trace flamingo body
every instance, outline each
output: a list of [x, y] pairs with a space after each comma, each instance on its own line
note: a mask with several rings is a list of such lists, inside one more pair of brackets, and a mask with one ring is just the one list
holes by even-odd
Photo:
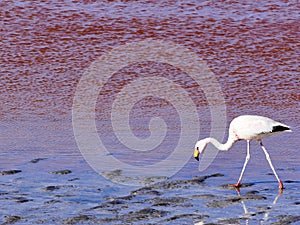
[[253, 115], [243, 115], [233, 119], [231, 123], [229, 128], [229, 132], [234, 132], [232, 133], [236, 136], [237, 140], [256, 140], [258, 141], [262, 139], [270, 136], [276, 133], [290, 130], [290, 127], [266, 117]]
[[238, 182], [233, 186], [239, 187], [247, 164], [250, 158], [250, 141], [254, 140], [258, 141], [261, 147], [265, 154], [271, 168], [279, 183], [279, 188], [283, 190], [283, 183], [279, 178], [271, 161], [270, 157], [261, 140], [272, 135], [280, 132], [291, 131], [290, 127], [282, 123], [278, 122], [266, 117], [254, 115], [244, 115], [234, 118], [229, 126], [229, 130], [228, 139], [226, 143], [222, 144], [212, 137], [206, 138], [196, 142], [194, 154], [195, 159], [199, 161], [199, 156], [205, 149], [208, 143], [210, 143], [220, 150], [225, 151], [229, 150], [237, 141], [243, 140], [247, 140], [247, 154], [245, 162], [241, 173]]

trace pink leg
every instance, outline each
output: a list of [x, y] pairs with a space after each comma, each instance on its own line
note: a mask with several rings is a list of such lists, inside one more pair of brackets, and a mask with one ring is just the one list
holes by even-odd
[[241, 186], [241, 183], [243, 175], [245, 171], [246, 165], [247, 167], [248, 162], [250, 159], [250, 140], [247, 140], [247, 153], [246, 157], [241, 173], [237, 183], [235, 184], [233, 184], [233, 186], [238, 188], [239, 187]]
[[284, 187], [283, 188], [283, 183], [280, 179], [276, 172], [274, 167], [271, 161], [271, 159], [267, 151], [263, 145], [261, 141], [259, 142], [266, 156], [266, 158], [275, 176], [278, 181], [279, 185], [279, 189], [283, 189]]

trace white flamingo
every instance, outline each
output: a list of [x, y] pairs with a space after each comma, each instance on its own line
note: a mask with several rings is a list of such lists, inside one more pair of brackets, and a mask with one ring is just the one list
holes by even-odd
[[250, 158], [250, 141], [254, 140], [258, 141], [264, 152], [270, 166], [279, 183], [279, 188], [283, 190], [283, 184], [278, 176], [272, 163], [269, 155], [266, 149], [262, 143], [261, 139], [265, 138], [277, 133], [287, 131], [291, 131], [290, 127], [284, 124], [275, 121], [269, 118], [261, 116], [251, 115], [242, 115], [232, 120], [229, 127], [229, 133], [227, 143], [223, 144], [219, 142], [215, 139], [210, 137], [201, 140], [196, 143], [195, 148], [194, 154], [194, 158], [199, 161], [199, 156], [205, 149], [208, 143], [212, 143], [215, 147], [222, 151], [226, 151], [230, 149], [237, 141], [242, 140], [247, 140], [247, 153], [245, 161], [239, 178], [237, 183], [232, 186], [240, 187], [243, 175], [247, 164]]

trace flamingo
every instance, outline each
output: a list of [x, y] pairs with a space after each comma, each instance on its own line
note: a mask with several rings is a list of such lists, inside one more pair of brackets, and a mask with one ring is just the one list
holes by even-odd
[[283, 188], [283, 183], [276, 172], [269, 155], [267, 151], [262, 142], [262, 139], [270, 136], [277, 133], [282, 132], [291, 131], [290, 127], [282, 123], [278, 122], [266, 117], [254, 115], [243, 115], [237, 117], [233, 119], [229, 126], [229, 133], [227, 142], [223, 144], [211, 137], [200, 140], [196, 142], [194, 153], [194, 158], [199, 162], [199, 156], [205, 149], [208, 143], [212, 144], [217, 148], [222, 151], [226, 151], [230, 149], [237, 141], [243, 140], [247, 140], [247, 153], [245, 161], [239, 178], [236, 184], [232, 185], [238, 189], [241, 185], [242, 178], [245, 171], [245, 169], [250, 158], [250, 141], [254, 140], [258, 141], [275, 176], [279, 184], [279, 189], [282, 190]]

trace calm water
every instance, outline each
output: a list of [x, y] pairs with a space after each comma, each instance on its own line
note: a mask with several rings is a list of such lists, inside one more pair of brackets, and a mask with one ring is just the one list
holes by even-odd
[[[149, 170], [148, 176], [163, 176], [168, 173], [174, 179], [189, 179], [193, 176], [222, 172], [225, 176], [208, 182], [209, 192], [219, 197], [226, 196], [226, 191], [215, 190], [217, 186], [235, 181], [238, 177], [245, 155], [245, 143], [238, 143], [231, 151], [219, 153], [215, 160], [207, 170], [198, 172], [198, 163], [186, 155], [192, 156], [194, 140], [205, 137], [216, 131], [221, 137], [230, 120], [241, 114], [259, 114], [273, 118], [291, 126], [294, 132], [271, 137], [265, 141], [275, 165], [286, 185], [294, 194], [290, 198], [284, 193], [280, 199], [282, 208], [274, 215], [286, 215], [285, 208], [295, 217], [299, 200], [295, 196], [299, 191], [299, 154], [300, 70], [299, 66], [300, 52], [300, 2], [294, 1], [233, 2], [185, 1], [136, 2], [120, 1], [87, 1], [80, 3], [76, 1], [56, 2], [52, 1], [33, 3], [29, 1], [0, 3], [2, 23], [1, 36], [1, 74], [0, 87], [1, 110], [0, 117], [1, 129], [0, 170], [22, 169], [21, 174], [3, 177], [2, 190], [31, 194], [29, 203], [15, 203], [8, 207], [1, 206], [0, 220], [5, 221], [4, 216], [13, 215], [27, 216], [27, 221], [36, 221], [32, 215], [42, 213], [39, 203], [53, 200], [53, 196], [38, 192], [44, 187], [65, 182], [48, 174], [48, 172], [64, 169], [72, 169], [73, 175], [67, 179], [79, 178], [77, 196], [63, 199], [69, 203], [64, 216], [72, 215], [73, 208], [78, 212], [110, 197], [124, 195], [135, 187], [123, 186], [117, 183], [128, 183], [125, 177], [113, 184], [92, 170], [99, 161], [87, 160], [81, 153], [74, 134], [72, 113], [84, 74], [92, 70], [92, 63], [105, 61], [111, 53], [115, 58], [106, 64], [96, 67], [95, 78], [107, 75], [106, 65], [119, 68], [104, 81], [95, 80], [84, 86], [87, 100], [81, 102], [81, 109], [87, 108], [90, 101], [95, 103], [95, 123], [96, 131], [106, 150], [100, 157], [102, 161], [106, 161], [105, 157], [116, 158], [122, 162], [140, 168], [148, 168], [167, 158], [182, 141], [187, 152], [165, 165], [161, 174]], [[255, 182], [263, 190], [268, 186], [277, 186], [274, 176], [266, 176], [270, 171], [258, 146], [254, 142], [251, 162], [245, 174], [247, 182]], [[180, 47], [202, 60], [211, 71], [195, 77], [178, 65], [186, 65], [187, 58], [167, 45]], [[137, 52], [138, 48], [131, 53], [112, 54], [126, 44], [134, 44], [147, 39], [146, 50], [131, 63], [126, 64], [129, 56]], [[150, 137], [150, 143], [137, 145], [138, 150], [120, 143], [118, 134], [133, 144], [134, 137], [144, 140]], [[210, 215], [210, 222], [214, 222], [223, 209], [211, 212], [201, 200], [195, 208]], [[117, 112], [121, 115], [128, 113], [130, 134], [123, 123], [125, 117], [120, 116], [116, 133], [112, 112]], [[57, 211], [47, 204], [45, 222], [49, 223]], [[166, 44], [158, 50], [152, 44], [152, 40]], [[174, 64], [162, 61], [164, 57], [175, 58]], [[30, 159], [47, 158], [36, 164], [30, 164]], [[4, 203], [11, 204], [13, 198], [3, 197]], [[64, 217], [62, 213], [55, 217], [59, 224]], [[111, 170], [125, 169], [111, 163]], [[152, 77], [157, 81], [149, 84], [145, 80]], [[218, 98], [210, 101], [209, 96], [217, 93]], [[185, 128], [181, 121], [192, 121]], [[113, 179], [115, 175], [104, 173], [106, 177]], [[272, 190], [270, 199], [274, 199], [276, 191]], [[98, 88], [93, 100], [94, 84]], [[135, 98], [137, 100], [128, 111], [128, 107]], [[31, 207], [36, 207], [36, 211], [26, 212]], [[157, 53], [151, 59], [147, 58], [153, 52]], [[189, 113], [197, 114], [197, 118], [191, 117]], [[212, 124], [217, 119], [222, 124]], [[116, 104], [121, 95], [124, 99]], [[213, 74], [214, 82], [208, 77]], [[221, 115], [215, 117], [215, 110]], [[257, 224], [258, 218], [251, 218]], [[233, 218], [235, 210], [228, 218]], [[97, 188], [101, 189], [100, 194], [96, 192]], [[130, 167], [130, 172], [137, 172]], [[151, 120], [160, 117], [159, 121]], [[153, 94], [140, 95], [148, 92]], [[165, 56], [164, 51], [170, 52]]]

